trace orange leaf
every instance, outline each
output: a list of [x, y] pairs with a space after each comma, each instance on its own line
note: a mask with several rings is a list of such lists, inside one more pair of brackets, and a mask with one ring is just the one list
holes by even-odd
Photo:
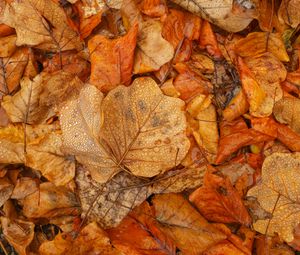
[[244, 205], [238, 192], [232, 185], [228, 177], [219, 176], [212, 167], [209, 167], [204, 177], [204, 185], [196, 190], [191, 194], [189, 198], [195, 205], [204, 216], [207, 220], [225, 223], [240, 223], [245, 225], [249, 225], [251, 223], [251, 219]]
[[203, 255], [244, 255], [247, 254], [243, 252], [237, 248], [231, 243], [228, 241], [226, 240], [219, 243], [203, 253]]
[[143, 0], [139, 5], [141, 12], [151, 17], [160, 17], [166, 14], [168, 10], [165, 0]]
[[90, 53], [91, 63], [91, 73], [90, 82], [100, 89], [103, 92], [107, 92], [114, 88], [120, 84], [128, 85], [131, 80], [134, 58], [134, 52], [136, 45], [137, 36], [138, 28], [137, 22], [129, 31], [125, 36], [115, 39], [111, 40], [101, 35], [97, 35], [90, 39], [88, 43], [88, 48]]
[[202, 24], [199, 43], [200, 48], [206, 49], [209, 54], [217, 59], [222, 58], [222, 53], [219, 48], [218, 45], [216, 38], [213, 32], [210, 24], [208, 21], [204, 20]]
[[175, 87], [180, 94], [180, 98], [186, 101], [201, 93], [202, 94], [207, 94], [212, 91], [212, 84], [203, 77], [197, 74], [189, 68], [186, 64], [182, 63], [177, 63], [174, 67], [179, 73], [180, 74], [174, 79], [173, 83]]
[[15, 29], [9, 26], [4, 24], [0, 24], [0, 37], [3, 37], [8, 36], [14, 34], [15, 34]]

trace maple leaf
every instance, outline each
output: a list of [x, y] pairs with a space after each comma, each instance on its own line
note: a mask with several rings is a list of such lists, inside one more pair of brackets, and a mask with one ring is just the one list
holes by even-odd
[[21, 82], [21, 89], [14, 96], [5, 96], [3, 99], [2, 105], [12, 122], [23, 122], [29, 124], [42, 124], [46, 122], [46, 120], [55, 115], [59, 111], [59, 106], [67, 100], [71, 100], [73, 96], [76, 97], [83, 84], [81, 82], [77, 77], [74, 78], [73, 74], [62, 71], [58, 71], [52, 74], [42, 73], [36, 76], [33, 81], [24, 77]]
[[[78, 99], [70, 101], [62, 110], [60, 119], [63, 133], [64, 145], [68, 153], [75, 155], [77, 160], [88, 168], [93, 178], [101, 183], [106, 181], [122, 169], [127, 169], [133, 174], [138, 176], [151, 177], [164, 172], [179, 164], [186, 154], [189, 147], [189, 142], [185, 134], [186, 123], [182, 108], [183, 102], [178, 99], [164, 96], [154, 81], [150, 78], [140, 78], [135, 80], [130, 87], [120, 86], [113, 90], [103, 99], [102, 93], [93, 86], [87, 86], [82, 90]], [[165, 154], [169, 155], [167, 160]]]
[[16, 46], [27, 45], [34, 46], [45, 50], [60, 51], [73, 49], [82, 50], [82, 44], [78, 35], [69, 25], [66, 15], [63, 10], [57, 3], [52, 0], [24, 0], [20, 1], [14, 1], [11, 3], [6, 5], [3, 16], [3, 23], [4, 23], [16, 29], [17, 37]]
[[247, 196], [258, 198], [257, 199], [261, 207], [272, 215], [271, 219], [257, 220], [253, 225], [255, 230], [263, 234], [272, 235], [276, 232], [282, 238], [287, 242], [291, 242], [294, 238], [293, 233], [294, 229], [299, 223], [299, 206], [298, 202], [299, 190], [300, 188], [297, 180], [300, 176], [299, 175], [300, 158], [298, 153], [293, 154], [289, 153], [274, 153], [265, 159], [262, 168], [262, 181], [248, 191]]
[[124, 172], [118, 174], [105, 184], [98, 183], [88, 176], [88, 172], [81, 168], [79, 168], [76, 174], [76, 181], [78, 188], [78, 192], [82, 208], [82, 217], [86, 217], [90, 221], [96, 221], [102, 226], [106, 228], [115, 226], [136, 206], [140, 204], [152, 194], [160, 193], [179, 192], [198, 187], [202, 184], [202, 179], [206, 168], [202, 167], [194, 168], [181, 169], [169, 171], [153, 180], [139, 178]]

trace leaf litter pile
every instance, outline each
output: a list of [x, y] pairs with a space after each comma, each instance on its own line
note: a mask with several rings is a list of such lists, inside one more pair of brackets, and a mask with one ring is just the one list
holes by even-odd
[[299, 254], [300, 244], [300, 0], [193, 0], [0, 0], [0, 220], [1, 224], [0, 241], [1, 254], [84, 255], [88, 254], [119, 255], [251, 255], [282, 255]]

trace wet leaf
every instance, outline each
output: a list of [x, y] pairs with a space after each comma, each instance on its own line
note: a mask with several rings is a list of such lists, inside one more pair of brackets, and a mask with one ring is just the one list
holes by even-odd
[[34, 237], [34, 225], [32, 222], [21, 220], [12, 220], [6, 217], [1, 217], [1, 223], [2, 229], [4, 236], [9, 243], [15, 248], [19, 255], [27, 255], [28, 253], [28, 247], [32, 241]]
[[[138, 176], [151, 177], [164, 172], [175, 166], [175, 158], [178, 165], [185, 156], [189, 147], [189, 142], [185, 134], [185, 117], [182, 111], [183, 102], [178, 99], [164, 96], [154, 81], [150, 78], [140, 78], [135, 80], [130, 87], [120, 86], [113, 90], [102, 100], [103, 94], [93, 86], [87, 86], [81, 91], [79, 99], [69, 102], [62, 111], [61, 117], [64, 145], [68, 153], [75, 155], [77, 160], [88, 168], [95, 180], [99, 182], [105, 182], [122, 169], [127, 168], [133, 174]], [[170, 159], [164, 158], [167, 153]]]
[[93, 84], [103, 92], [107, 92], [114, 88], [118, 85], [122, 84], [129, 85], [131, 79], [134, 61], [134, 53], [136, 45], [138, 29], [138, 25], [136, 23], [129, 31], [125, 36], [115, 39], [109, 39], [101, 35], [97, 35], [91, 38], [88, 43], [88, 48], [90, 53], [91, 63], [91, 73], [90, 82]]
[[289, 153], [274, 153], [265, 159], [262, 169], [262, 181], [256, 186], [249, 190], [247, 196], [251, 196], [256, 197], [261, 207], [272, 215], [272, 219], [258, 220], [254, 223], [255, 230], [263, 234], [272, 235], [276, 232], [282, 238], [287, 242], [291, 242], [294, 238], [293, 233], [294, 228], [299, 224], [299, 217], [298, 212], [299, 206], [297, 202], [297, 199], [299, 191], [299, 186], [297, 180], [299, 177], [299, 171], [298, 171], [300, 162], [298, 153], [293, 154]]
[[12, 122], [23, 122], [29, 124], [40, 124], [45, 123], [47, 119], [53, 116], [58, 112], [61, 105], [65, 101], [72, 99], [72, 97], [76, 97], [80, 89], [83, 85], [79, 79], [72, 74], [62, 71], [58, 71], [52, 74], [42, 73], [36, 76], [32, 82], [29, 78], [23, 78], [21, 82], [21, 90], [13, 96], [4, 96], [2, 105]]
[[204, 185], [196, 190], [190, 195], [189, 200], [200, 210], [201, 214], [205, 216], [205, 218], [211, 221], [226, 223], [239, 223], [245, 225], [250, 225], [251, 219], [244, 205], [238, 192], [232, 185], [229, 178], [224, 176], [219, 176], [217, 172], [213, 172], [215, 169], [210, 168], [206, 173], [204, 180]]
[[4, 23], [16, 29], [17, 37], [16, 46], [26, 45], [33, 46], [46, 50], [61, 51], [73, 49], [82, 50], [82, 44], [77, 32], [72, 29], [69, 25], [66, 15], [63, 10], [55, 1], [51, 0], [50, 1], [44, 0], [23, 0], [21, 1], [14, 1], [5, 7], [3, 22]]

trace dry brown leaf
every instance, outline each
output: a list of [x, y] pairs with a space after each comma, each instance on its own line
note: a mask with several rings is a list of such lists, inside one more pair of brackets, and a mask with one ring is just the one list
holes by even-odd
[[9, 35], [11, 36], [4, 37], [0, 37], [0, 57], [2, 58], [9, 57], [15, 52], [16, 48], [17, 48], [15, 42], [16, 44], [16, 39], [17, 39], [16, 35]]
[[246, 225], [250, 225], [251, 219], [244, 205], [238, 192], [232, 185], [229, 178], [225, 176], [221, 176], [211, 166], [204, 176], [204, 185], [196, 190], [189, 196], [189, 200], [195, 204], [195, 205], [205, 217], [207, 219], [211, 221], [226, 223], [238, 223]]
[[134, 68], [133, 72], [136, 74], [141, 73], [150, 72], [158, 70], [161, 66], [170, 61], [173, 57], [174, 53], [174, 49], [171, 44], [162, 37], [162, 24], [158, 21], [153, 20], [149, 20], [139, 24], [140, 28], [138, 35], [137, 45], [137, 49], [135, 53]]
[[295, 227], [300, 223], [299, 216], [299, 208], [298, 199], [300, 188], [298, 180], [300, 177], [299, 169], [300, 165], [300, 157], [299, 153], [292, 154], [290, 153], [274, 153], [265, 159], [262, 169], [262, 180], [256, 186], [249, 190], [247, 196], [256, 197], [261, 207], [272, 215], [272, 219], [257, 220], [253, 225], [255, 230], [263, 234], [272, 235], [276, 232], [285, 242], [291, 242], [294, 238], [293, 232]]
[[9, 243], [15, 248], [19, 255], [27, 255], [28, 253], [28, 247], [32, 241], [34, 237], [34, 227], [35, 225], [31, 222], [15, 219], [17, 220], [13, 220], [6, 217], [1, 217], [1, 225], [4, 236]]
[[131, 80], [132, 72], [134, 61], [134, 53], [137, 39], [138, 27], [137, 22], [129, 31], [125, 36], [112, 40], [105, 37], [101, 35], [97, 35], [91, 38], [88, 43], [88, 48], [90, 53], [91, 63], [91, 73], [90, 82], [100, 89], [102, 92], [107, 92], [114, 88], [118, 85], [123, 84], [128, 86]]
[[65, 187], [58, 187], [53, 184], [49, 182], [44, 182], [39, 185], [39, 189], [33, 193], [27, 196], [22, 202], [24, 215], [28, 218], [36, 219], [39, 218], [43, 218], [47, 219], [54, 218], [59, 216], [72, 215], [79, 215], [80, 211], [80, 206], [78, 202], [75, 194]]
[[289, 25], [294, 28], [295, 28], [299, 25], [300, 21], [300, 14], [299, 7], [300, 1], [298, 0], [282, 0], [281, 3], [280, 7], [278, 11], [279, 18], [283, 19], [285, 23]]
[[203, 255], [245, 255], [245, 253], [240, 250], [230, 242], [226, 240], [218, 243], [204, 252]]
[[10, 126], [0, 129], [0, 163], [5, 164], [19, 164], [23, 163], [27, 166], [35, 169], [41, 171], [42, 175], [57, 185], [65, 185], [73, 179], [75, 174], [75, 160], [71, 157], [64, 154], [61, 149], [62, 143], [62, 139], [61, 135], [55, 132], [55, 126], [40, 125], [34, 128], [30, 126], [26, 127], [26, 149], [24, 143], [25, 139], [24, 126]]
[[7, 177], [2, 177], [4, 178], [0, 178], [0, 206], [3, 206], [6, 201], [10, 198], [13, 192], [14, 186], [11, 182]]
[[118, 174], [105, 184], [100, 184], [90, 178], [88, 172], [81, 168], [79, 168], [76, 174], [76, 182], [78, 186], [78, 190], [83, 212], [81, 217], [86, 217], [87, 213], [92, 206], [92, 208], [88, 215], [88, 219], [91, 221], [97, 221], [103, 228], [114, 227], [131, 211], [131, 209], [140, 204], [150, 195], [156, 193], [182, 192], [186, 189], [192, 189], [198, 187], [202, 184], [202, 179], [206, 168], [202, 167], [197, 168], [191, 168], [169, 171], [153, 180], [149, 180], [141, 179], [124, 172]]
[[14, 199], [22, 199], [38, 190], [38, 180], [28, 177], [21, 177], [19, 178], [18, 178], [12, 193], [11, 198]]
[[170, 194], [156, 195], [152, 200], [153, 205], [155, 212], [155, 217], [159, 224], [159, 228], [164, 233], [172, 238], [179, 249], [183, 254], [195, 255], [200, 254], [213, 245], [226, 238], [226, 236], [206, 221], [188, 202], [181, 194]]
[[75, 240], [63, 234], [58, 234], [53, 241], [47, 241], [41, 244], [39, 248], [39, 254], [44, 255], [81, 255], [92, 254], [115, 255], [120, 255], [124, 254], [113, 247], [111, 244], [107, 233], [98, 226], [97, 223], [93, 222], [86, 226], [80, 231], [79, 236], [77, 236]]
[[[248, 26], [252, 19], [239, 16], [232, 12], [233, 0], [217, 0], [213, 1], [201, 0], [192, 1], [188, 0], [180, 1], [182, 0], [171, 0], [174, 2], [193, 13], [197, 14], [205, 19], [207, 19], [214, 24], [229, 32], [237, 32], [242, 30]], [[244, 9], [247, 10], [253, 8], [253, 6], [245, 5]]]
[[16, 90], [19, 84], [19, 83], [29, 59], [29, 50], [26, 48], [20, 48], [16, 50], [12, 56], [3, 58], [0, 58], [0, 99], [2, 96], [1, 94], [6, 95]]
[[[78, 99], [70, 101], [63, 110], [60, 118], [63, 132], [64, 145], [68, 153], [75, 155], [78, 161], [87, 167], [95, 180], [102, 183], [106, 181], [122, 169], [126, 168], [136, 176], [151, 177], [170, 169], [181, 162], [189, 149], [189, 142], [185, 134], [186, 123], [182, 108], [184, 104], [181, 100], [165, 96], [151, 78], [137, 78], [130, 87], [120, 86], [113, 90], [103, 99], [102, 93], [93, 86], [87, 86], [82, 90]], [[168, 154], [168, 159], [164, 156]]]
[[280, 83], [286, 79], [287, 72], [283, 64], [271, 53], [268, 52], [261, 55], [257, 55], [254, 57], [249, 57], [244, 59], [246, 65], [247, 65], [254, 76], [260, 87], [264, 91], [265, 97], [262, 103], [256, 111], [252, 111], [251, 115], [258, 117], [265, 117], [271, 115], [273, 108], [274, 104], [282, 98], [283, 92], [281, 88]]
[[298, 98], [290, 97], [285, 97], [278, 101], [274, 106], [273, 113], [277, 121], [278, 121], [283, 124], [288, 124], [291, 129], [292, 129], [299, 134], [300, 134], [300, 120], [299, 116], [300, 112], [300, 101]]
[[44, 50], [61, 51], [73, 49], [82, 50], [82, 44], [77, 32], [70, 27], [65, 13], [58, 3], [52, 0], [22, 0], [20, 1], [14, 1], [11, 3], [6, 5], [4, 12], [3, 23], [4, 23], [16, 29], [17, 37], [16, 46], [26, 45], [33, 46]]
[[281, 61], [285, 61], [285, 62], [289, 61], [289, 57], [287, 53], [285, 48], [284, 43], [279, 33], [257, 32], [253, 32], [249, 34], [244, 38], [239, 40], [235, 45], [235, 52], [242, 57], [248, 57], [255, 56], [267, 52], [271, 53]]
[[71, 73], [67, 73], [63, 71], [58, 71], [52, 74], [42, 73], [36, 76], [33, 81], [25, 77], [21, 81], [21, 90], [17, 92], [14, 96], [5, 96], [3, 99], [2, 105], [12, 122], [23, 122], [29, 124], [41, 124], [45, 123], [47, 119], [53, 116], [58, 112], [59, 108], [64, 101], [74, 99], [79, 93], [79, 91], [83, 85], [79, 79]]
[[139, 5], [139, 7], [142, 13], [146, 14], [147, 16], [154, 17], [160, 17], [168, 13], [168, 8], [165, 0], [143, 0]]

